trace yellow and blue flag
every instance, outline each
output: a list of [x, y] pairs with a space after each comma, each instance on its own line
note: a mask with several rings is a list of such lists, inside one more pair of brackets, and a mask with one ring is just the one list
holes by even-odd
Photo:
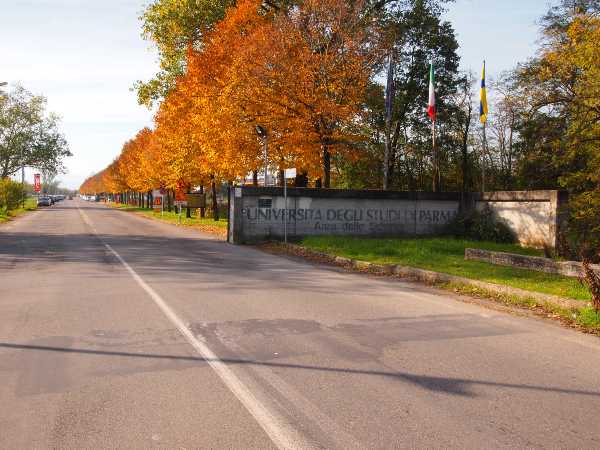
[[480, 121], [483, 125], [487, 120], [488, 109], [486, 92], [485, 77], [485, 60], [483, 64], [480, 93], [480, 104], [479, 111]]

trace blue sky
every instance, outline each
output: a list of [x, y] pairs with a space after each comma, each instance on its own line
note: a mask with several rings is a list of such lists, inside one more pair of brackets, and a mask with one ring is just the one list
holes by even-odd
[[[118, 154], [124, 142], [134, 136], [139, 129], [152, 124], [152, 113], [137, 104], [135, 93], [129, 90], [136, 80], [150, 78], [157, 68], [156, 54], [141, 37], [138, 17], [146, 1], [140, 0], [0, 0], [0, 81], [17, 82], [36, 94], [44, 94], [48, 99], [48, 108], [62, 116], [62, 127], [74, 156], [67, 161], [68, 173], [60, 176], [64, 186], [76, 189], [86, 177], [108, 165]], [[462, 66], [478, 73], [485, 57], [489, 76], [493, 76], [534, 55], [538, 28], [536, 21], [549, 8], [546, 0], [506, 0], [502, 1], [458, 0], [450, 5], [446, 18], [452, 22], [458, 36]], [[31, 172], [26, 175], [31, 180]]]

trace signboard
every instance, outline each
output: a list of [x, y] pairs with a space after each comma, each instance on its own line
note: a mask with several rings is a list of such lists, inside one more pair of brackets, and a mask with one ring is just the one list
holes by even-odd
[[164, 192], [163, 189], [155, 189], [152, 194], [153, 198], [153, 209], [155, 209], [162, 210], [163, 206], [163, 196]]
[[192, 208], [205, 208], [206, 206], [206, 194], [198, 193], [188, 193], [186, 196], [187, 207]]
[[41, 175], [39, 174], [34, 174], [34, 186], [35, 192], [40, 193], [41, 191]]
[[175, 200], [174, 203], [175, 207], [176, 206], [186, 207], [187, 205], [187, 201], [181, 200]]

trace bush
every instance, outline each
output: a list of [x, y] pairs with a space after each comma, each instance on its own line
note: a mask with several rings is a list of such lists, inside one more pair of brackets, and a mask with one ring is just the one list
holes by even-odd
[[0, 179], [0, 211], [8, 212], [19, 207], [24, 195], [24, 190], [22, 184], [13, 181], [9, 179]]
[[510, 228], [502, 222], [498, 221], [489, 207], [486, 206], [484, 210], [480, 211], [473, 209], [466, 212], [458, 214], [447, 226], [446, 232], [449, 234], [458, 238], [503, 243], [512, 243], [516, 242], [516, 237]]

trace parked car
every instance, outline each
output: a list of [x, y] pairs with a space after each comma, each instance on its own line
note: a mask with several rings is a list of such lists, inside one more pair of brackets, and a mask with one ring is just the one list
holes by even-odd
[[37, 202], [37, 206], [51, 206], [53, 203], [51, 198], [49, 197], [38, 197]]

